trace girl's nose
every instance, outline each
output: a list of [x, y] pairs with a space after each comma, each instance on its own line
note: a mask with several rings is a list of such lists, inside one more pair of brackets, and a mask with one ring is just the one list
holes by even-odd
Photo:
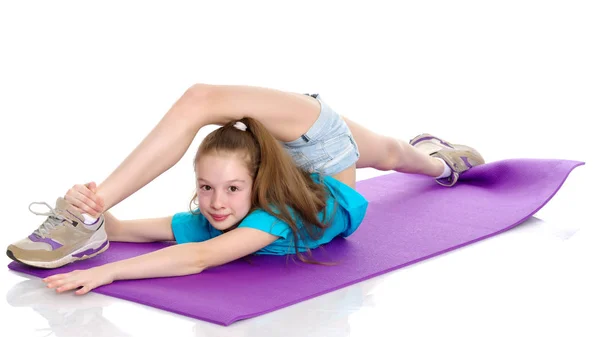
[[223, 199], [221, 193], [215, 191], [212, 196], [211, 201], [211, 207], [215, 208], [216, 209], [222, 208], [224, 203], [222, 199]]

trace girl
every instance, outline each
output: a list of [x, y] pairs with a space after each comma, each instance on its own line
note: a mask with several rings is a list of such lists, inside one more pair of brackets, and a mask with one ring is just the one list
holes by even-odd
[[[44, 279], [48, 286], [61, 292], [77, 288], [76, 294], [84, 294], [99, 286], [124, 279], [174, 276], [192, 274], [253, 254], [298, 254], [302, 260], [309, 261], [300, 254], [328, 242], [338, 235], [348, 236], [357, 229], [366, 212], [367, 201], [354, 190], [356, 168], [366, 167], [432, 176], [442, 185], [453, 186], [461, 173], [485, 162], [473, 148], [453, 145], [430, 135], [421, 135], [407, 143], [377, 134], [337, 114], [317, 95], [298, 94], [257, 87], [194, 85], [179, 99], [147, 137], [101, 185], [76, 185], [59, 201], [49, 217], [74, 223], [83, 218], [85, 223], [104, 223], [109, 241], [176, 241], [180, 244], [144, 255], [85, 270], [55, 275]], [[197, 152], [194, 162], [197, 210], [159, 219], [120, 221], [106, 211], [148, 183], [175, 164], [183, 155], [199, 129], [209, 123], [223, 126], [204, 139]], [[19, 261], [17, 252], [26, 250], [25, 240], [9, 247], [9, 256]], [[47, 221], [42, 225], [44, 240], [52, 238], [52, 232], [59, 227]], [[101, 248], [89, 249], [88, 257], [100, 253], [108, 247], [106, 243]]]

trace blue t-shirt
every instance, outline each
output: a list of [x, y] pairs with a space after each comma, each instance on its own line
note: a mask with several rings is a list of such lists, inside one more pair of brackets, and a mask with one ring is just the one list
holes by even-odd
[[[330, 193], [324, 212], [320, 212], [320, 220], [326, 224], [330, 219], [330, 225], [319, 239], [314, 240], [307, 236], [304, 241], [299, 236], [298, 251], [306, 251], [305, 247], [312, 249], [329, 242], [337, 236], [347, 237], [353, 233], [360, 225], [366, 213], [368, 202], [364, 197], [355, 190], [332, 177], [324, 176], [322, 181]], [[280, 237], [275, 241], [254, 254], [286, 255], [295, 253], [293, 232], [285, 222], [261, 209], [250, 212], [241, 222], [237, 228], [245, 227], [254, 228]], [[199, 242], [208, 240], [222, 234], [222, 232], [214, 228], [202, 214], [194, 214], [190, 212], [182, 212], [174, 215], [172, 219], [172, 229], [177, 243]], [[314, 181], [318, 182], [320, 177], [316, 174], [310, 174]], [[329, 218], [324, 220], [324, 214]]]

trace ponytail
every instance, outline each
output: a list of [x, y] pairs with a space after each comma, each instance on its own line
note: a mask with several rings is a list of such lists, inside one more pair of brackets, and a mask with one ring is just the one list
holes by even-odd
[[[325, 211], [328, 193], [323, 184], [314, 181], [310, 173], [299, 168], [277, 140], [260, 122], [251, 118], [244, 118], [238, 121], [229, 123], [214, 131], [205, 138], [198, 150], [194, 161], [194, 165], [202, 154], [214, 151], [240, 152], [247, 154], [246, 165], [254, 181], [251, 200], [251, 210], [261, 209], [283, 221], [288, 225], [293, 234], [295, 253], [302, 262], [319, 263], [311, 259], [311, 253], [309, 247], [304, 247], [309, 258], [304, 257], [299, 251], [299, 242], [308, 238], [315, 240], [321, 237], [324, 231], [330, 224], [323, 223], [319, 218], [319, 213]], [[292, 216], [290, 209], [296, 216]]]

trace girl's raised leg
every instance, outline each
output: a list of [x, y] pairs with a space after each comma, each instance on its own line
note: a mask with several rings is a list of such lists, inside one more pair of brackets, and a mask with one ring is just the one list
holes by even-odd
[[212, 124], [221, 125], [233, 120], [249, 117], [259, 120], [279, 141], [291, 141], [298, 138], [309, 129], [319, 116], [320, 104], [309, 96], [265, 88], [245, 86], [210, 85], [198, 84], [189, 88], [174, 104], [160, 121], [124, 161], [98, 186], [97, 195], [104, 200], [104, 211], [108, 210], [150, 182], [178, 162], [184, 155], [199, 130], [204, 126]]
[[[213, 124], [220, 125], [246, 117], [257, 119], [279, 140], [285, 142], [297, 139], [309, 129], [319, 117], [320, 103], [310, 96], [267, 88], [248, 86], [196, 84], [190, 87], [174, 104], [154, 128], [97, 189], [97, 195], [104, 200], [104, 211], [108, 210], [150, 182], [178, 162], [184, 155], [199, 130], [204, 126]], [[346, 118], [347, 123], [355, 139], [361, 155], [356, 165], [336, 175], [338, 179], [354, 187], [355, 168], [370, 167], [382, 170], [395, 170], [401, 172], [422, 174], [434, 177], [439, 176], [444, 170], [444, 166], [441, 162], [418, 150], [407, 143], [375, 133]]]

